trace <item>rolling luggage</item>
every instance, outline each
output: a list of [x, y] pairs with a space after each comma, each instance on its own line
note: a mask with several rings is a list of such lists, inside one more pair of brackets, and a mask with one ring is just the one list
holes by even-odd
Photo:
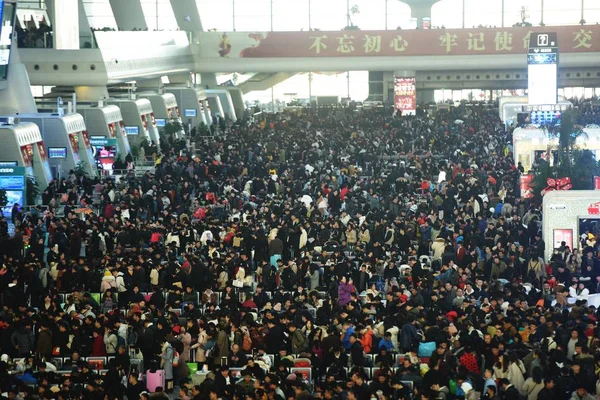
[[152, 393], [156, 391], [156, 388], [160, 386], [164, 389], [166, 384], [165, 375], [165, 370], [157, 370], [153, 371], [149, 369], [146, 373], [146, 387], [148, 391]]

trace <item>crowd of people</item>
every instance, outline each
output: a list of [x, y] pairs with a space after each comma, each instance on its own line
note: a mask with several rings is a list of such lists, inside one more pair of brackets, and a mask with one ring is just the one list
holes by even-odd
[[223, 135], [189, 149], [185, 142], [173, 143], [161, 156], [155, 170], [137, 178], [134, 172], [115, 181], [71, 176], [51, 183], [44, 195], [62, 200], [62, 207], [13, 212], [14, 234], [8, 235], [8, 219], [0, 220], [0, 294], [0, 392], [9, 399], [130, 399], [165, 398], [198, 399], [463, 399], [593, 400], [600, 370], [599, 312], [587, 303], [588, 294], [600, 292], [600, 258], [593, 231], [573, 250], [563, 245], [545, 260], [539, 199], [521, 200], [518, 183], [519, 173], [512, 157], [511, 138], [492, 106], [461, 106], [413, 116], [393, 115], [389, 109], [316, 108], [299, 115], [273, 114], [260, 121], [234, 123]]

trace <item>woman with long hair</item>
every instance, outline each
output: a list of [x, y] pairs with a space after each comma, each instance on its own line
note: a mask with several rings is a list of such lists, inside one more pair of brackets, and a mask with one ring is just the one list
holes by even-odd
[[525, 369], [524, 365], [520, 359], [519, 361], [517, 354], [512, 352], [502, 358], [508, 358], [508, 364], [506, 374], [505, 376], [511, 383], [519, 392], [523, 396], [527, 394], [524, 390], [524, 377]]
[[543, 373], [541, 367], [535, 367], [532, 372], [532, 376], [530, 377], [524, 382], [523, 387], [524, 396], [526, 396], [528, 400], [537, 400], [539, 392], [544, 388], [543, 377]]

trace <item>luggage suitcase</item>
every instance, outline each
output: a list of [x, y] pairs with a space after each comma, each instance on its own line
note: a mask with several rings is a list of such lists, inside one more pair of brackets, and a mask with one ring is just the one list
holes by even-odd
[[165, 370], [157, 370], [153, 371], [149, 369], [146, 373], [146, 387], [148, 391], [152, 393], [156, 391], [156, 388], [160, 386], [164, 389], [166, 384], [165, 375]]

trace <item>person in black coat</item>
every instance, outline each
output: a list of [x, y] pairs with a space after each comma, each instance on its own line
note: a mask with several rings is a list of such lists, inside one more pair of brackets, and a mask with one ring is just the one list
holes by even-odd
[[270, 319], [267, 323], [269, 330], [266, 336], [266, 352], [269, 354], [278, 354], [279, 350], [284, 343], [285, 339], [283, 329], [274, 321]]
[[219, 370], [215, 375], [214, 385], [214, 389], [220, 397], [227, 398], [231, 389], [231, 378], [229, 375], [229, 367], [225, 366], [221, 366]]
[[538, 396], [538, 400], [558, 400], [557, 391], [556, 393], [554, 378], [550, 377], [546, 377], [544, 380], [544, 388], [539, 392]]
[[501, 389], [502, 399], [516, 399], [520, 398], [520, 395], [516, 387], [510, 383], [510, 382], [507, 378], [503, 378], [499, 380], [499, 385]]
[[144, 361], [144, 367], [146, 371], [151, 368], [152, 361], [157, 361], [157, 356], [159, 349], [157, 345], [158, 341], [158, 335], [156, 325], [155, 327], [150, 319], [146, 319], [144, 322], [144, 330], [141, 341], [141, 350], [143, 355]]
[[355, 333], [350, 335], [349, 340], [351, 344], [350, 350], [351, 360], [353, 365], [361, 367], [365, 366], [365, 362], [364, 351], [363, 346], [357, 338]]

